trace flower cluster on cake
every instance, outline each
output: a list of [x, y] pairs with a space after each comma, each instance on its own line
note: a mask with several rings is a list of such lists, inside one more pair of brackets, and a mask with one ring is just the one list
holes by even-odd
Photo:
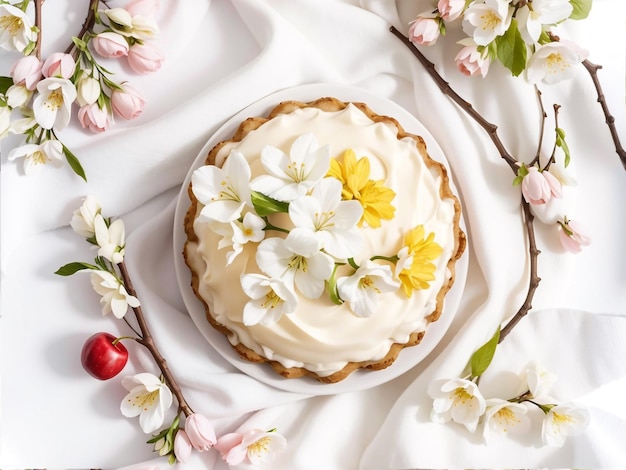
[[446, 168], [429, 157], [422, 137], [407, 134], [395, 119], [378, 115], [363, 104], [342, 102], [332, 97], [306, 103], [290, 101], [279, 104], [267, 117], [250, 118], [242, 122], [234, 136], [211, 149], [204, 165], [194, 170], [189, 187], [191, 203], [184, 222], [187, 238], [183, 255], [192, 272], [192, 288], [206, 308], [208, 321], [225, 335], [243, 358], [257, 362], [269, 362], [279, 374], [289, 378], [312, 375], [323, 382], [338, 382], [359, 368], [381, 369], [390, 365], [403, 347], [419, 343], [429, 323], [441, 315], [445, 295], [454, 281], [454, 267], [465, 246], [464, 234], [459, 227], [460, 205], [450, 188]]

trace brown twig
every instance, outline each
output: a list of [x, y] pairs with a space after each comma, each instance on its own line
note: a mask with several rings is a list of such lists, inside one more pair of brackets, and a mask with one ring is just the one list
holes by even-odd
[[41, 60], [42, 26], [42, 6], [45, 0], [35, 0], [35, 25], [37, 29], [37, 39], [34, 51], [35, 57], [39, 60]]
[[[418, 59], [439, 87], [443, 94], [449, 96], [456, 103], [486, 131], [500, 154], [516, 175], [518, 168], [517, 162], [505, 148], [497, 133], [497, 126], [487, 121], [475, 110], [471, 104], [459, 96], [441, 76], [436, 70], [434, 64], [427, 59], [413, 44], [409, 39], [393, 26], [389, 30], [406, 45]], [[522, 199], [522, 206], [529, 245], [530, 269], [530, 277], [529, 286], [525, 300], [517, 312], [509, 321], [501, 331], [499, 342], [503, 340], [520, 320], [532, 309], [532, 300], [540, 281], [537, 273], [538, 257], [540, 252], [537, 248], [534, 232], [533, 216], [530, 210], [530, 205]]]
[[[193, 411], [187, 403], [179, 385], [170, 370], [165, 359], [160, 352], [155, 343], [144, 316], [142, 312], [141, 306], [132, 308], [141, 332], [141, 338], [137, 338], [136, 341], [145, 347], [150, 352], [162, 373], [169, 387], [179, 403], [179, 409], [183, 411], [186, 417], [192, 415]], [[137, 297], [137, 295], [124, 262], [117, 264], [125, 287], [130, 295]]]
[[608, 127], [616, 149], [616, 151], [625, 170], [626, 170], [626, 152], [622, 146], [615, 125], [615, 119], [610, 112], [602, 87], [599, 80], [597, 71], [603, 67], [593, 63], [586, 59], [581, 63], [589, 73], [597, 93], [597, 100], [601, 106], [605, 117], [605, 121]]
[[[97, 10], [100, 0], [90, 0], [89, 4], [89, 8], [86, 16], [80, 31], [76, 36], [81, 39], [94, 26], [96, 18]], [[68, 54], [73, 54], [76, 50], [76, 45], [72, 42], [64, 52]]]

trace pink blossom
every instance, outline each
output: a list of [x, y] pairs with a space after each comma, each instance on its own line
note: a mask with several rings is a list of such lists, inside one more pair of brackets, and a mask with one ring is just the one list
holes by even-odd
[[103, 57], [108, 58], [117, 58], [127, 56], [129, 52], [129, 46], [125, 37], [117, 33], [110, 31], [104, 32], [97, 35], [92, 39], [94, 50]]
[[127, 84], [123, 85], [123, 90], [113, 90], [111, 97], [112, 108], [115, 114], [127, 120], [131, 120], [136, 118], [142, 113], [145, 103], [145, 101], [139, 92], [135, 88]]
[[131, 69], [138, 73], [147, 73], [154, 72], [160, 69], [164, 58], [163, 54], [159, 48], [147, 43], [142, 44], [137, 43], [130, 47], [128, 55], [128, 63]]
[[441, 18], [445, 21], [453, 21], [459, 17], [463, 11], [466, 1], [464, 0], [439, 0], [437, 6], [438, 11]]
[[208, 419], [202, 415], [196, 413], [187, 417], [185, 424], [185, 431], [192, 447], [200, 452], [208, 450], [215, 445], [217, 439], [212, 425]]
[[584, 227], [578, 222], [564, 219], [564, 221], [559, 223], [560, 232], [559, 235], [560, 241], [564, 249], [573, 253], [577, 253], [581, 251], [583, 246], [587, 246], [591, 244], [591, 239], [588, 235]]
[[139, 15], [145, 17], [149, 17], [154, 16], [159, 9], [160, 5], [158, 0], [133, 0], [126, 5], [124, 9], [129, 12], [132, 17]]
[[526, 201], [531, 204], [544, 204], [549, 201], [552, 197], [560, 198], [561, 190], [561, 183], [552, 175], [545, 171], [541, 173], [537, 167], [531, 167], [527, 169], [529, 173], [524, 176], [521, 184], [522, 188], [522, 193]]
[[186, 432], [181, 429], [176, 434], [174, 442], [174, 454], [177, 460], [182, 463], [186, 462], [190, 455], [192, 450], [192, 446], [188, 436]]
[[73, 57], [69, 54], [61, 53], [58, 52], [53, 54], [45, 60], [42, 66], [42, 73], [44, 77], [58, 77], [66, 79], [70, 79], [74, 73], [76, 65]]
[[472, 76], [479, 73], [484, 77], [487, 75], [490, 64], [490, 59], [484, 56], [480, 53], [475, 45], [464, 46], [455, 57], [455, 62], [459, 71], [467, 76]]
[[415, 20], [411, 22], [409, 30], [409, 40], [414, 43], [428, 46], [434, 44], [437, 40], [440, 34], [439, 24], [437, 20], [433, 18], [418, 16]]
[[220, 437], [216, 443], [215, 447], [220, 453], [224, 461], [230, 466], [238, 465], [244, 462], [256, 465], [271, 460], [275, 454], [285, 449], [287, 442], [283, 436], [274, 431], [265, 431], [258, 429], [252, 429], [242, 433], [230, 433]]
[[33, 91], [36, 87], [37, 83], [42, 79], [42, 62], [33, 55], [21, 57], [13, 66], [10, 73], [15, 85], [24, 85], [29, 90]]
[[100, 133], [105, 131], [109, 128], [110, 124], [109, 116], [106, 110], [99, 107], [98, 103], [92, 103], [94, 104], [85, 105], [80, 108], [78, 112], [78, 118], [83, 128], [88, 129], [95, 133]]

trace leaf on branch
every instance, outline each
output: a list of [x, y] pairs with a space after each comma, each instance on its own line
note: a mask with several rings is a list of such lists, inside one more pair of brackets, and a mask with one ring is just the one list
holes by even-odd
[[97, 270], [98, 267], [87, 263], [79, 262], [71, 262], [59, 268], [55, 273], [55, 274], [63, 276], [69, 276], [74, 274], [82, 270]]
[[7, 90], [13, 85], [13, 80], [11, 77], [1, 76], [0, 79], [0, 93], [2, 94], [6, 94]]
[[495, 41], [497, 49], [497, 58], [506, 68], [510, 70], [513, 76], [518, 76], [523, 72], [526, 66], [527, 56], [527, 47], [518, 29], [517, 20], [513, 18], [510, 26], [504, 35], [497, 37]]
[[276, 200], [256, 191], [251, 191], [251, 197], [252, 203], [256, 212], [259, 217], [265, 217], [274, 213], [287, 213], [289, 205], [288, 203]]
[[470, 360], [471, 375], [474, 377], [479, 377], [484, 373], [489, 366], [493, 358], [500, 336], [500, 327], [498, 327], [492, 338], [486, 343], [474, 352]]
[[85, 172], [77, 157], [63, 144], [63, 152], [65, 156], [68, 163], [74, 172], [79, 176], [86, 182], [87, 180]]
[[518, 170], [516, 178], [513, 181], [513, 185], [516, 186], [522, 183], [523, 178], [529, 174], [528, 169], [525, 164], [522, 164]]
[[556, 128], [556, 145], [561, 148], [564, 154], [564, 166], [566, 167], [569, 165], [571, 156], [569, 148], [565, 140], [565, 131], [560, 128]]
[[592, 0], [570, 0], [570, 4], [573, 6], [573, 10], [569, 18], [573, 20], [579, 20], [587, 18], [591, 8], [592, 4]]

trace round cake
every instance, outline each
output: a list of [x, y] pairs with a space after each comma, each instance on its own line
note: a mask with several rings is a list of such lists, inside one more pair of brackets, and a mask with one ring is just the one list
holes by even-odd
[[429, 325], [441, 316], [445, 297], [455, 279], [455, 264], [465, 249], [465, 236], [459, 226], [461, 204], [452, 192], [445, 166], [431, 159], [421, 136], [408, 134], [394, 118], [377, 114], [365, 104], [324, 97], [312, 102], [281, 101], [267, 116], [252, 117], [242, 122], [233, 136], [211, 148], [203, 165], [193, 171], [188, 190], [190, 205], [184, 220], [186, 239], [183, 256], [192, 273], [192, 288], [206, 310], [207, 320], [227, 337], [242, 359], [270, 364], [277, 373], [289, 379], [309, 375], [327, 384], [341, 381], [356, 369], [378, 370], [390, 366], [403, 348], [419, 344]]

